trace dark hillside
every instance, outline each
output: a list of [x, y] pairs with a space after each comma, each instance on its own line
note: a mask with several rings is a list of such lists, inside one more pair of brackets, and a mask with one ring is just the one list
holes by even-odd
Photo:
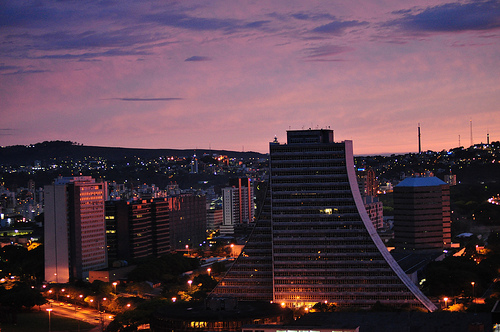
[[101, 158], [110, 161], [116, 161], [128, 158], [135, 157], [147, 159], [153, 159], [162, 156], [168, 156], [189, 157], [195, 154], [201, 156], [206, 153], [209, 154], [215, 154], [226, 155], [231, 158], [260, 158], [266, 155], [254, 152], [242, 152], [221, 150], [191, 149], [182, 150], [174, 149], [148, 149], [126, 148], [87, 146], [68, 141], [48, 141], [27, 146], [21, 145], [4, 147], [0, 147], [0, 165], [33, 165], [35, 161], [39, 161], [44, 165], [52, 163], [50, 162], [65, 160], [82, 160], [89, 157], [96, 159]]

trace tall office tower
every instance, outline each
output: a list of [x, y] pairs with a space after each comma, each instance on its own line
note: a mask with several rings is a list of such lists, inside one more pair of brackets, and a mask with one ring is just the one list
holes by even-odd
[[96, 270], [108, 267], [107, 260], [104, 198], [106, 189], [105, 183], [99, 183], [89, 176], [59, 178], [55, 180], [54, 184], [45, 186], [45, 218], [44, 222], [45, 254], [45, 281], [50, 282], [65, 283], [71, 280], [86, 279], [90, 270]]
[[153, 255], [151, 205], [150, 200], [135, 200], [123, 201], [120, 200], [116, 201], [106, 201], [106, 217], [108, 240], [108, 251], [109, 259], [118, 260], [127, 260], [139, 258], [144, 258]]
[[223, 212], [221, 199], [219, 199], [212, 201], [209, 205], [207, 211], [207, 231], [212, 232], [214, 232], [220, 229], [220, 228], [223, 223]]
[[383, 228], [383, 204], [382, 202], [378, 200], [378, 197], [368, 196], [362, 196], [362, 197], [367, 213], [375, 228], [375, 229], [379, 229]]
[[255, 214], [253, 181], [249, 178], [240, 178], [236, 179], [231, 179], [230, 182], [231, 187], [222, 188], [223, 208], [223, 222], [220, 228], [221, 235], [234, 234], [234, 227], [240, 224], [248, 224], [254, 220]]
[[440, 250], [448, 248], [451, 244], [450, 193], [448, 184], [435, 177], [414, 177], [407, 178], [394, 187], [394, 234], [397, 249], [422, 250]]
[[153, 200], [151, 205], [152, 209], [152, 220], [153, 242], [153, 255], [157, 257], [161, 256], [170, 252], [170, 224], [169, 226], [170, 210], [169, 203], [167, 198], [158, 198]]
[[360, 168], [362, 169], [357, 169], [356, 173], [358, 181], [359, 191], [362, 196], [371, 196], [376, 197], [379, 187], [378, 181], [375, 174], [374, 170], [370, 168]]
[[206, 240], [206, 199], [204, 195], [192, 194], [182, 194], [174, 196], [170, 196], [166, 199], [169, 201], [170, 245], [172, 250], [179, 249], [185, 249], [186, 245], [191, 249], [198, 248], [201, 243]]
[[351, 141], [333, 143], [333, 130], [303, 130], [287, 132], [287, 144], [281, 144], [276, 141], [270, 144], [270, 176], [266, 200], [254, 229], [242, 252], [225, 276], [213, 291], [211, 296], [233, 296], [240, 300], [261, 300], [278, 302], [288, 306], [307, 306], [326, 301], [344, 306], [370, 306], [378, 302], [391, 305], [406, 305], [424, 307], [431, 311], [436, 309], [433, 303], [425, 297], [394, 260], [383, 244], [367, 214], [357, 186]]
[[169, 204], [167, 198], [157, 198], [159, 199], [135, 200], [123, 201], [119, 200], [106, 201], [106, 220], [107, 236], [108, 258], [111, 261], [122, 260], [127, 260], [152, 256], [157, 257], [170, 252], [169, 223]]

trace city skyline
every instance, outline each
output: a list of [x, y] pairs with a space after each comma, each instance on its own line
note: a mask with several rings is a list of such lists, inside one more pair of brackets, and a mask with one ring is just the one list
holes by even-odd
[[11, 2], [0, 5], [0, 146], [35, 143], [48, 140], [70, 140], [86, 145], [139, 148], [206, 149], [267, 152], [268, 144], [276, 136], [284, 142], [287, 129], [328, 128], [334, 129], [336, 141], [353, 140], [355, 155], [418, 152], [417, 125], [421, 127], [422, 150], [438, 151], [455, 147], [478, 143], [498, 140], [500, 88], [500, 4], [496, 1], [416, 1], [411, 4], [389, 1], [298, 1], [142, 2], [122, 1], [118, 3], [45, 1], [41, 3]]

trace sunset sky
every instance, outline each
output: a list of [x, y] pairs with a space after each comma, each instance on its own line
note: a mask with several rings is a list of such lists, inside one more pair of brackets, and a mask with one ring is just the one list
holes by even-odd
[[322, 1], [286, 0], [258, 1], [18, 1], [0, 1], [0, 146], [35, 143], [50, 140], [68, 140], [87, 145], [129, 147], [186, 149], [191, 148], [268, 152], [268, 143], [276, 137], [285, 143], [287, 129], [332, 128], [336, 141], [353, 140], [354, 154], [404, 153], [418, 151], [417, 126], [421, 123], [422, 149], [438, 151], [455, 147], [471, 145], [470, 120], [473, 125], [473, 143], [485, 142], [488, 131], [492, 142], [500, 140], [500, 1], [410, 1], [388, 0], [357, 1], [335, 0]]

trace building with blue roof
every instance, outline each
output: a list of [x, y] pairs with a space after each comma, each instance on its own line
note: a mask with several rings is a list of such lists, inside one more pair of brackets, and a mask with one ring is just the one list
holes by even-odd
[[394, 234], [397, 249], [408, 250], [442, 250], [451, 246], [451, 225], [450, 202], [450, 192], [448, 184], [436, 177], [412, 177], [405, 179], [394, 187]]

